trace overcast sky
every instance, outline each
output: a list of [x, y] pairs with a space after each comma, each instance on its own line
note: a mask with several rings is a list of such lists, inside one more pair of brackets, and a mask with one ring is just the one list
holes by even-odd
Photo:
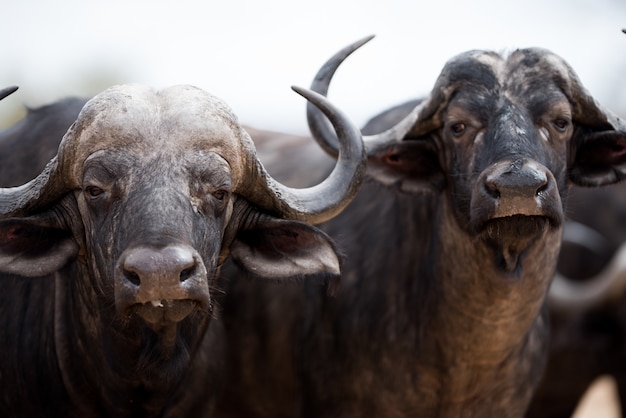
[[359, 124], [386, 107], [428, 92], [446, 61], [458, 53], [471, 49], [511, 50], [519, 47], [540, 46], [558, 53], [572, 65], [586, 86], [599, 101], [623, 116], [626, 112], [626, 36], [620, 30], [626, 27], [626, 0], [535, 0], [506, 1], [416, 0], [320, 0], [305, 2], [293, 0], [157, 1], [110, 0], [106, 1], [66, 0], [5, 0], [0, 7], [3, 22], [0, 26], [0, 86], [18, 84], [20, 91], [2, 103], [3, 108], [24, 104], [35, 106], [69, 95], [92, 95], [112, 83], [138, 82], [159, 88], [175, 84], [193, 84], [221, 97], [233, 107], [243, 123], [262, 128], [298, 133], [306, 133], [304, 100], [291, 91], [290, 85], [308, 86], [314, 74], [327, 58], [344, 46], [366, 35], [375, 34], [376, 38], [347, 60], [335, 77], [330, 93], [331, 99]]

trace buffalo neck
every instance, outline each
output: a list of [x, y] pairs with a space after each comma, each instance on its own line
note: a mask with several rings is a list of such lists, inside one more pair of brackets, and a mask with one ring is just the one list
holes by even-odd
[[[117, 316], [112, 303], [101, 300], [91, 286], [86, 286], [88, 273], [82, 263], [75, 263], [55, 275], [55, 336], [57, 356], [64, 383], [72, 399], [80, 400], [80, 404], [75, 406], [87, 415], [96, 411], [108, 411], [118, 417], [135, 414], [159, 415], [168, 407], [168, 403], [180, 385], [199, 343], [196, 339], [208, 325], [209, 317], [189, 318], [167, 331], [166, 339], [178, 339], [177, 345], [165, 344], [161, 341], [164, 336], [158, 334], [135, 318], [121, 318]], [[75, 280], [66, 280], [71, 276]]]
[[340, 247], [358, 249], [347, 254], [337, 302], [350, 305], [354, 315], [360, 316], [364, 312], [381, 309], [380, 314], [385, 315], [384, 309], [403, 310], [402, 315], [389, 315], [381, 317], [390, 319], [412, 317], [414, 325], [425, 326], [420, 316], [427, 316], [429, 325], [440, 311], [442, 317], [458, 317], [459, 326], [466, 326], [476, 320], [475, 328], [491, 328], [495, 324], [512, 331], [508, 324], [517, 323], [516, 328], [527, 330], [540, 309], [555, 268], [561, 234], [560, 228], [547, 228], [534, 238], [531, 243], [518, 257], [518, 266], [513, 272], [501, 267], [501, 251], [479, 236], [472, 236], [460, 227], [451, 210], [444, 194], [404, 195], [374, 183], [368, 183], [351, 206], [342, 215], [326, 224], [325, 228], [339, 243]]
[[[529, 400], [530, 390], [540, 375], [541, 357], [545, 348], [538, 337], [546, 332], [544, 318], [539, 314], [554, 270], [560, 237], [560, 229], [547, 229], [518, 255], [517, 268], [510, 272], [503, 268], [498, 248], [462, 229], [451, 210], [445, 194], [404, 195], [371, 183], [365, 186], [353, 204], [358, 210], [348, 210], [326, 226], [342, 247], [360, 249], [348, 254], [343, 270], [342, 282], [337, 299], [326, 304], [327, 314], [334, 319], [336, 346], [345, 351], [346, 358], [355, 358], [354, 371], [375, 363], [384, 370], [395, 370], [393, 380], [387, 380], [389, 387], [404, 381], [399, 387], [413, 387], [415, 405], [421, 405], [419, 411], [453, 415], [469, 405], [486, 414], [507, 410], [507, 401], [515, 397]], [[505, 381], [511, 382], [532, 380], [531, 384], [494, 388], [495, 383]], [[522, 361], [525, 355], [534, 359]]]
[[449, 214], [450, 210], [446, 208], [447, 200], [442, 200], [441, 220], [435, 223], [438, 227], [437, 257], [435, 261], [439, 285], [436, 289], [438, 306], [431, 321], [431, 325], [449, 330], [445, 333], [433, 331], [433, 335], [445, 336], [444, 346], [471, 347], [454, 353], [455, 359], [470, 362], [482, 358], [486, 361], [502, 361], [520, 341], [526, 336], [541, 308], [556, 266], [562, 229], [547, 226], [541, 231], [516, 255], [517, 265], [515, 269], [507, 269], [501, 260], [507, 256], [500, 247], [495, 246], [482, 237], [473, 237], [463, 231]]

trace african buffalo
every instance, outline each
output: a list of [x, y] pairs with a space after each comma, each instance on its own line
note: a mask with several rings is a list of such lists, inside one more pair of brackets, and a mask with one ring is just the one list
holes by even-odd
[[[518, 49], [504, 56], [490, 51], [468, 51], [447, 62], [429, 95], [420, 104], [400, 115], [398, 124], [388, 124], [396, 116], [384, 113], [365, 129], [369, 179], [345, 212], [322, 226], [346, 254], [340, 286], [334, 298], [328, 298], [322, 287], [307, 282], [303, 291], [253, 282], [231, 265], [223, 270], [229, 283], [224, 309], [225, 340], [233, 354], [228, 363], [232, 374], [218, 408], [218, 416], [313, 417], [522, 417], [544, 369], [548, 339], [545, 298], [557, 264], [569, 184], [599, 186], [617, 182], [625, 176], [626, 148], [626, 124], [593, 100], [566, 61], [545, 49]], [[309, 106], [308, 113], [312, 133], [331, 155], [336, 155], [336, 142], [322, 118]], [[362, 43], [356, 43], [332, 58], [319, 72], [312, 88], [325, 94], [333, 73], [344, 58]], [[298, 174], [299, 161], [282, 159], [276, 167], [266, 163], [271, 173]], [[323, 164], [318, 173], [308, 173], [309, 179], [324, 175]]]
[[219, 321], [210, 321], [216, 296], [221, 291], [217, 276], [221, 265], [228, 257], [255, 276], [277, 280], [311, 277], [326, 281], [339, 275], [339, 258], [329, 236], [308, 224], [325, 221], [339, 213], [354, 195], [364, 172], [365, 160], [359, 131], [321, 95], [296, 89], [331, 118], [342, 140], [342, 156], [330, 176], [312, 188], [293, 189], [271, 178], [257, 158], [252, 141], [226, 103], [196, 87], [178, 86], [158, 91], [139, 85], [116, 86], [89, 100], [63, 139], [57, 154], [34, 180], [18, 187], [0, 189], [0, 416], [126, 417], [131, 416], [187, 417], [210, 416], [215, 396], [222, 386]]

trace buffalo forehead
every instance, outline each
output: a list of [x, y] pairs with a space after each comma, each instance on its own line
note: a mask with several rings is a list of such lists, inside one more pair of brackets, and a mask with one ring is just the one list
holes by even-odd
[[455, 89], [469, 85], [480, 86], [489, 90], [493, 90], [497, 89], [499, 85], [501, 65], [500, 64], [501, 58], [497, 55], [491, 52], [485, 51], [469, 51], [455, 57], [446, 63], [436, 84], [435, 90], [441, 89], [445, 90], [451, 88]]
[[557, 56], [547, 51], [539, 49], [516, 50], [508, 60], [508, 71], [504, 82], [507, 92], [519, 98], [524, 98], [534, 101], [541, 100], [546, 101], [564, 99], [571, 95], [570, 79], [572, 72], [564, 61]]
[[242, 157], [240, 130], [237, 119], [228, 106], [221, 100], [199, 89], [189, 86], [175, 86], [158, 92], [143, 86], [129, 85], [112, 88], [102, 93], [86, 104], [77, 121], [74, 138], [70, 139], [73, 144], [64, 144], [72, 150], [74, 165], [78, 169], [89, 156], [100, 150], [122, 150], [139, 156], [168, 153], [174, 155], [195, 151], [202, 152], [211, 151], [221, 156], [232, 166], [238, 166]]
[[551, 84], [556, 85], [566, 83], [572, 71], [564, 60], [549, 51], [538, 48], [518, 49], [508, 55], [501, 55], [491, 51], [474, 50], [461, 54], [447, 62], [438, 81], [438, 87], [442, 87], [454, 85], [458, 86], [468, 83], [476, 84], [491, 90], [521, 85], [536, 86], [540, 84], [547, 85]]
[[531, 110], [542, 111], [549, 105], [566, 102], [569, 87], [568, 80], [571, 70], [561, 58], [546, 50], [535, 48], [517, 50], [507, 56], [500, 55], [490, 51], [470, 51], [460, 55], [449, 61], [444, 68], [440, 77], [437, 88], [443, 89], [450, 88], [455, 89], [451, 96], [458, 98], [461, 93], [466, 96], [465, 101], [480, 103], [484, 106], [498, 97], [504, 97]]

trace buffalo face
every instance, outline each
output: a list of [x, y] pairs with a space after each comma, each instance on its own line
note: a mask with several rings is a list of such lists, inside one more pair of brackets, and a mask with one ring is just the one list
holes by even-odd
[[[626, 126], [623, 121], [597, 104], [584, 88], [571, 68], [561, 58], [545, 49], [519, 49], [506, 56], [487, 51], [470, 51], [453, 58], [445, 65], [430, 94], [423, 100], [396, 107], [378, 116], [367, 125], [368, 136], [364, 137], [369, 158], [368, 167], [370, 176], [384, 184], [408, 193], [445, 194], [449, 213], [453, 213], [454, 222], [466, 238], [479, 240], [494, 248], [499, 265], [509, 271], [516, 269], [520, 255], [535, 242], [550, 235], [551, 247], [558, 249], [568, 185], [572, 183], [588, 186], [611, 184], [624, 178], [623, 164], [626, 160]], [[318, 74], [312, 85], [314, 90], [326, 93], [333, 73], [345, 58], [370, 38], [349, 46], [330, 59]], [[308, 105], [309, 124], [317, 140], [331, 155], [337, 152], [333, 136], [319, 112]]]
[[115, 152], [108, 150], [94, 154], [86, 161], [81, 190], [76, 196], [81, 216], [85, 221], [86, 251], [93, 267], [90, 276], [113, 284], [114, 303], [120, 315], [127, 316], [136, 313], [152, 325], [167, 321], [177, 322], [196, 310], [205, 311], [209, 306], [210, 299], [209, 288], [213, 288], [222, 242], [209, 237], [222, 237], [232, 214], [232, 192], [230, 171], [225, 160], [216, 154], [208, 154], [201, 162], [189, 155], [173, 155], [174, 151], [160, 148], [159, 152], [147, 158], [126, 152], [123, 158], [113, 158]]
[[[82, 234], [76, 238], [84, 252], [92, 288], [100, 290], [105, 304], [114, 305], [120, 318], [130, 318], [136, 314], [154, 329], [179, 322], [195, 311], [208, 312], [210, 301], [209, 289], [214, 286], [224, 233], [233, 213], [233, 181], [237, 181], [239, 158], [236, 142], [229, 143], [223, 139], [237, 137], [240, 132], [223, 123], [211, 122], [202, 124], [193, 120], [194, 112], [201, 113], [203, 109], [180, 110], [166, 105], [171, 99], [166, 95], [140, 94], [134, 91], [130, 99], [112, 102], [113, 94], [100, 96], [84, 109], [78, 121], [70, 131], [60, 154], [60, 164], [68, 165], [72, 174], [66, 181], [76, 185], [74, 199], [81, 221]], [[207, 120], [216, 119], [209, 113], [205, 113]]]
[[[558, 231], [563, 221], [563, 204], [561, 198], [566, 193], [567, 179], [567, 150], [573, 135], [572, 108], [565, 95], [547, 78], [524, 75], [526, 68], [513, 59], [506, 61], [489, 53], [470, 53], [449, 63], [444, 71], [447, 80], [463, 80], [451, 91], [445, 108], [440, 113], [441, 127], [429, 136], [439, 150], [439, 164], [448, 175], [449, 195], [456, 203], [451, 205], [455, 211], [458, 224], [471, 235], [480, 236], [504, 254], [508, 270], [513, 268], [518, 255], [547, 230]], [[527, 94], [524, 85], [531, 85], [543, 93], [533, 95]]]

